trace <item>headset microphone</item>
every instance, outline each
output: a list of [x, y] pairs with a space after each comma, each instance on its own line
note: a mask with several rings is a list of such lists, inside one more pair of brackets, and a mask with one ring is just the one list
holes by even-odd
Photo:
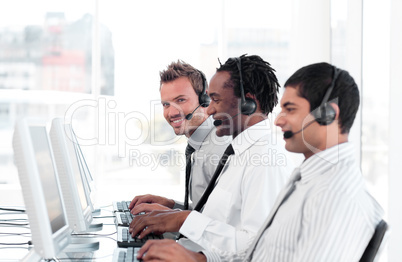
[[232, 119], [238, 116], [240, 113], [236, 114], [235, 116], [228, 118], [224, 120], [216, 120], [213, 122], [214, 126], [218, 126], [222, 125], [224, 121], [227, 121]]
[[316, 121], [315, 119], [311, 121], [301, 129], [298, 131], [297, 132], [287, 131], [284, 132], [283, 137], [286, 139], [288, 139], [292, 137], [296, 134], [300, 133], [301, 132], [306, 128]]
[[195, 111], [201, 106], [201, 104], [199, 105], [190, 113], [185, 116], [186, 121], [187, 120], [191, 120]]
[[217, 126], [222, 125], [223, 121], [224, 120], [216, 120], [213, 122], [214, 126]]

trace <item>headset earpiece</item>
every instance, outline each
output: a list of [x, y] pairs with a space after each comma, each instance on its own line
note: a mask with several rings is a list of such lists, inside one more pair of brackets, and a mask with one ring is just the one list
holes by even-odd
[[201, 75], [203, 88], [201, 93], [199, 95], [198, 100], [199, 98], [199, 103], [201, 106], [202, 107], [208, 107], [210, 103], [210, 98], [206, 92], [206, 79], [204, 74], [199, 70], [198, 70], [200, 74]]
[[236, 60], [235, 58], [238, 68], [239, 72], [240, 82], [239, 86], [240, 86], [241, 97], [240, 110], [243, 115], [250, 115], [254, 113], [256, 111], [257, 107], [256, 101], [254, 99], [247, 97], [245, 97], [241, 70], [241, 59], [240, 57], [236, 57]]
[[312, 113], [315, 118], [316, 121], [321, 125], [328, 125], [332, 123], [335, 120], [336, 116], [336, 111], [328, 101], [329, 97], [331, 94], [341, 70], [340, 70], [335, 67], [334, 66], [334, 71], [331, 84], [326, 93], [320, 106], [314, 111]]
[[201, 76], [203, 88], [201, 93], [198, 95], [199, 105], [190, 113], [185, 116], [186, 121], [187, 120], [191, 120], [195, 111], [201, 106], [202, 107], [208, 107], [210, 103], [210, 97], [207, 95], [206, 90], [206, 82], [205, 75], [199, 70], [197, 70]]
[[244, 102], [241, 103], [241, 107], [240, 109], [242, 114], [245, 115], [249, 115], [253, 114], [256, 110], [256, 103], [254, 99], [247, 97], [246, 97], [244, 101]]
[[318, 109], [313, 112], [313, 116], [314, 116], [316, 121], [321, 125], [328, 125], [332, 123], [335, 119], [336, 115], [336, 113], [333, 107], [328, 103], [324, 103], [326, 104], [321, 105]]

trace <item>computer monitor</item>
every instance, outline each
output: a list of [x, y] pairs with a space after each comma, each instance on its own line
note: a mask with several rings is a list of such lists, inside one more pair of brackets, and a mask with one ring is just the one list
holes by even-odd
[[13, 138], [13, 144], [15, 163], [17, 167], [26, 210], [28, 216], [35, 252], [42, 257], [48, 259], [53, 258], [66, 247], [68, 246], [71, 241], [70, 235], [71, 231], [68, 225], [64, 204], [61, 194], [57, 173], [48, 136], [45, 122], [40, 120], [26, 119], [22, 119], [16, 123]]
[[63, 197], [67, 213], [68, 222], [70, 226], [70, 228], [76, 232], [81, 232], [90, 231], [90, 226], [93, 219], [91, 207], [88, 202], [81, 173], [80, 163], [77, 157], [75, 145], [72, 140], [71, 128], [69, 125], [65, 125], [62, 117], [53, 119], [49, 133], [55, 159]]
[[66, 133], [68, 137], [73, 143], [78, 161], [84, 188], [87, 201], [91, 208], [93, 214], [100, 214], [100, 209], [95, 208], [96, 191], [95, 186], [95, 182], [93, 176], [92, 176], [79, 143], [71, 124], [72, 123], [66, 123], [65, 126]]

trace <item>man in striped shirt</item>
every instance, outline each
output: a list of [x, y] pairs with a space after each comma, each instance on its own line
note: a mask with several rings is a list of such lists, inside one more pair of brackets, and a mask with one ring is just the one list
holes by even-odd
[[357, 161], [354, 157], [353, 147], [348, 141], [348, 135], [359, 106], [359, 92], [356, 84], [349, 73], [326, 63], [318, 63], [301, 68], [285, 82], [285, 91], [281, 100], [281, 112], [275, 123], [283, 129], [286, 150], [303, 154], [305, 159], [299, 168], [294, 171], [288, 184], [279, 195], [272, 211], [246, 254], [238, 254], [234, 257], [221, 257], [206, 253], [192, 253], [169, 241], [147, 243], [138, 254], [146, 261], [159, 257], [164, 261], [193, 261], [233, 261], [274, 261], [278, 262], [299, 261], [359, 261], [383, 214], [383, 210], [368, 192]]

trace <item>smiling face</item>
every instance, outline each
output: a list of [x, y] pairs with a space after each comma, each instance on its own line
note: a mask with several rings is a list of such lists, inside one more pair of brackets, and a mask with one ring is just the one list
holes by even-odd
[[281, 111], [275, 122], [277, 126], [281, 127], [283, 132], [287, 131], [291, 131], [295, 134], [289, 138], [285, 139], [286, 144], [285, 147], [288, 151], [298, 153], [303, 153], [307, 159], [316, 152], [326, 148], [326, 134], [327, 136], [326, 127], [321, 126], [315, 121], [313, 116], [310, 113], [310, 105], [308, 101], [298, 95], [298, 89], [293, 87], [287, 87], [284, 92], [283, 96], [280, 103], [281, 107]]
[[224, 87], [225, 82], [229, 80], [230, 76], [229, 72], [223, 71], [216, 73], [212, 78], [210, 82], [209, 91], [209, 95], [211, 99], [211, 102], [207, 110], [208, 115], [213, 115], [214, 120], [221, 120], [222, 124], [216, 127], [216, 135], [221, 136], [231, 135], [235, 138], [241, 131], [241, 122], [240, 120], [242, 117], [239, 110], [239, 99], [235, 96], [233, 88]]
[[191, 120], [186, 120], [185, 116], [193, 111], [199, 105], [198, 96], [195, 92], [188, 78], [186, 77], [181, 77], [174, 80], [162, 84], [160, 90], [161, 98], [161, 102], [163, 106], [163, 113], [166, 120], [173, 128], [176, 135], [186, 135], [188, 138], [208, 116], [205, 112], [206, 108], [200, 107], [195, 111]]

